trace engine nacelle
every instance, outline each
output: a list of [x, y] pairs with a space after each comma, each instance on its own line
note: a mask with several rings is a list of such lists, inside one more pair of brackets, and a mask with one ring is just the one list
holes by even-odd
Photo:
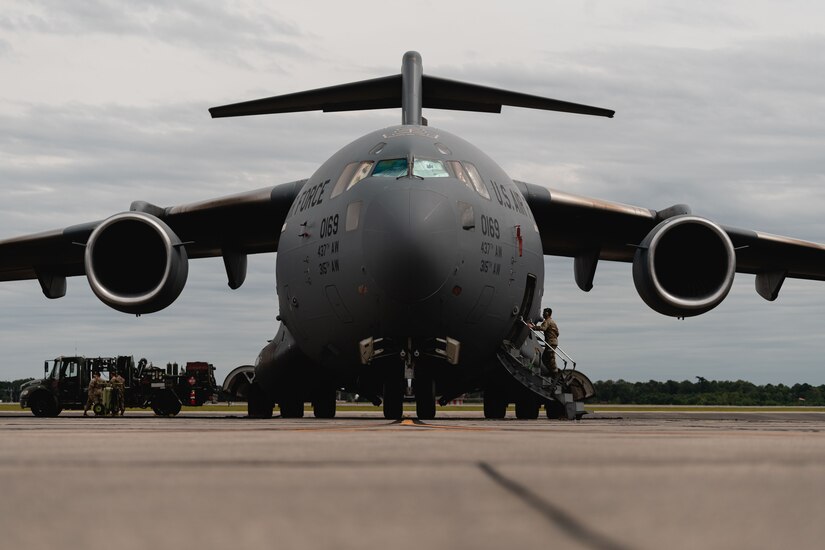
[[683, 317], [699, 315], [716, 307], [727, 295], [733, 283], [736, 261], [734, 248], [728, 235], [720, 226], [706, 219], [690, 215], [682, 215], [667, 219], [655, 227], [640, 244], [633, 261], [633, 278], [638, 293], [649, 307], [664, 315]]
[[84, 262], [86, 274], [92, 290], [100, 300], [118, 311], [134, 314], [152, 313], [163, 309], [176, 300], [185, 285], [188, 273], [188, 258], [185, 248], [175, 233], [160, 218], [141, 212], [124, 212], [106, 219], [93, 231], [87, 243]]

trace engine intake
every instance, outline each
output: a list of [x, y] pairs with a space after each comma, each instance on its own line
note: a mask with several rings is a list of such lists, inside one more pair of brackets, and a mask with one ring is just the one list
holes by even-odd
[[188, 273], [188, 258], [185, 248], [175, 233], [160, 218], [141, 212], [124, 212], [108, 218], [93, 231], [87, 243], [84, 262], [86, 274], [92, 290], [99, 299], [118, 311], [134, 314], [152, 313], [163, 309], [176, 300], [185, 285]]
[[649, 307], [665, 315], [680, 317], [700, 315], [716, 307], [727, 295], [732, 285], [735, 273], [735, 252], [729, 236], [720, 226], [704, 218], [688, 215], [667, 219], [655, 227], [640, 244], [633, 261], [633, 278], [638, 293]]

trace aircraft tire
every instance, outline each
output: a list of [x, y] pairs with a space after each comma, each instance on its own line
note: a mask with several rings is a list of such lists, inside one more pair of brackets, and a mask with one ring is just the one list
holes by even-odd
[[484, 417], [487, 419], [503, 419], [506, 415], [508, 403], [501, 390], [492, 386], [488, 386], [484, 391], [483, 396], [483, 401]]
[[393, 369], [384, 381], [383, 394], [383, 412], [385, 419], [396, 420], [400, 420], [403, 416], [403, 408], [404, 386], [405, 380], [401, 375], [401, 373]]
[[549, 400], [545, 402], [545, 412], [548, 419], [555, 420], [568, 417], [566, 415], [566, 410], [564, 405], [558, 401], [554, 400]]
[[249, 387], [247, 404], [248, 408], [248, 417], [261, 419], [272, 418], [273, 414], [274, 403], [266, 394], [263, 388], [253, 382]]
[[516, 417], [519, 419], [537, 419], [539, 415], [541, 403], [536, 399], [531, 396], [529, 397], [524, 397], [516, 401]]
[[336, 413], [336, 392], [334, 388], [330, 390], [326, 388], [323, 388], [318, 391], [318, 394], [312, 403], [314, 416], [317, 418], [334, 418]]
[[280, 403], [281, 417], [284, 418], [303, 418], [304, 414], [304, 402], [298, 398], [291, 397], [286, 399], [285, 399]]
[[435, 418], [436, 414], [435, 382], [430, 376], [424, 376], [415, 378], [414, 383], [414, 387], [416, 402], [416, 415], [419, 420], [430, 420]]

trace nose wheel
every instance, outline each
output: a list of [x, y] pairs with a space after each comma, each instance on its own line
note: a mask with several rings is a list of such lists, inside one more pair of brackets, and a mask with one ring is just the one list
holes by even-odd
[[388, 368], [384, 378], [383, 389], [383, 414], [386, 419], [399, 420], [403, 417], [403, 402], [406, 386], [406, 380], [403, 375], [403, 371], [399, 368]]
[[424, 420], [430, 420], [435, 418], [436, 414], [435, 380], [430, 376], [425, 373], [420, 373], [413, 381], [416, 403], [416, 414], [419, 419]]
[[385, 372], [383, 387], [383, 412], [386, 419], [397, 420], [403, 418], [403, 402], [406, 395], [415, 394], [416, 415], [419, 419], [428, 420], [435, 418], [436, 414], [436, 390], [435, 379], [427, 365], [421, 366], [414, 366], [413, 359], [419, 357], [419, 352], [406, 350], [400, 353], [403, 363], [400, 367], [396, 365], [388, 366]]

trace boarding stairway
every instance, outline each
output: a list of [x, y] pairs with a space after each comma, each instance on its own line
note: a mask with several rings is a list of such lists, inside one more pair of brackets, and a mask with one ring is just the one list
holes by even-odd
[[519, 348], [506, 339], [497, 353], [499, 361], [508, 373], [520, 384], [543, 399], [548, 413], [548, 417], [555, 418], [565, 417], [571, 420], [577, 420], [587, 413], [584, 408], [584, 400], [595, 393], [593, 384], [588, 377], [576, 369], [576, 363], [569, 354], [560, 347], [555, 348], [556, 358], [564, 364], [554, 375], [541, 361], [542, 354], [549, 345], [544, 339], [542, 333], [532, 329], [522, 318], [521, 322], [530, 329], [524, 342]]

